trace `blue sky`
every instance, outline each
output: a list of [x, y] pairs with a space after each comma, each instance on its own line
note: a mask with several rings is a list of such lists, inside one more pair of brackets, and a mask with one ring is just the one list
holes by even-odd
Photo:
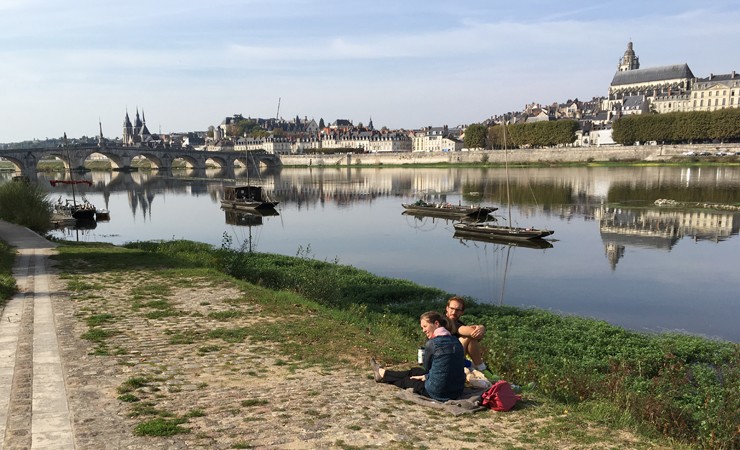
[[124, 115], [143, 110], [152, 133], [204, 130], [236, 112], [251, 117], [275, 117], [280, 98], [280, 116], [316, 118], [330, 122], [339, 118], [393, 128], [471, 124], [535, 101], [544, 104], [604, 95], [630, 39], [643, 68], [687, 62], [696, 76], [740, 71], [740, 1], [609, 1], [387, 0], [212, 0], [206, 1], [0, 0], [0, 143], [47, 137], [97, 135], [99, 119], [106, 137], [120, 136]]

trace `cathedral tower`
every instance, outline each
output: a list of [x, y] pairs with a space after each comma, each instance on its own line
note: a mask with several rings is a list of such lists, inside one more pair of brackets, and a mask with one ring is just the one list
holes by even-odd
[[618, 70], [619, 72], [632, 70], [639, 69], [639, 57], [636, 56], [633, 47], [633, 43], [630, 41], [625, 52], [623, 57], [619, 60]]

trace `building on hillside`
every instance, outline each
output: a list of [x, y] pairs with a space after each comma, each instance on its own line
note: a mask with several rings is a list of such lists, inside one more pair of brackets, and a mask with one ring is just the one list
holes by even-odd
[[717, 75], [711, 74], [706, 78], [698, 78], [694, 83], [691, 95], [691, 109], [695, 111], [712, 111], [727, 108], [736, 108], [740, 107], [740, 76], [734, 70], [731, 74]]
[[263, 150], [269, 153], [279, 155], [285, 155], [293, 153], [292, 150], [292, 143], [290, 139], [282, 137], [277, 137], [269, 136], [267, 137], [258, 138], [248, 137], [242, 137], [237, 139], [234, 145], [234, 151]]
[[644, 96], [650, 105], [654, 99], [661, 98], [661, 102], [672, 97], [676, 98], [675, 104], [679, 97], [684, 96], [690, 92], [694, 76], [687, 64], [679, 64], [640, 69], [639, 59], [634, 52], [631, 41], [624, 55], [619, 61], [618, 68], [609, 87], [608, 96], [602, 106], [604, 110], [610, 111], [617, 110], [621, 107], [625, 98], [633, 96]]
[[621, 114], [624, 115], [645, 114], [650, 112], [650, 105], [645, 95], [634, 95], [632, 96], [627, 96], [623, 98], [623, 102], [621, 106]]
[[413, 131], [409, 133], [411, 140], [413, 152], [442, 152], [459, 151], [463, 148], [464, 144], [459, 138], [460, 135], [459, 130], [452, 132], [446, 125], [442, 127], [427, 127], [420, 130]]

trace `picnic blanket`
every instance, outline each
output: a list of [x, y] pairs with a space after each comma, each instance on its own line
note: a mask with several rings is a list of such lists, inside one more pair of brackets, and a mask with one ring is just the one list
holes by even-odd
[[401, 399], [425, 406], [446, 411], [456, 416], [464, 414], [471, 414], [477, 411], [488, 410], [481, 403], [481, 396], [488, 389], [479, 389], [466, 387], [459, 399], [442, 402], [414, 393], [412, 388], [404, 389], [398, 391], [396, 396]]

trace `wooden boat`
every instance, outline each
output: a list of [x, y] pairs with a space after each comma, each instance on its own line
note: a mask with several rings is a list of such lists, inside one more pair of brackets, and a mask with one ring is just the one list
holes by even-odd
[[249, 211], [265, 209], [274, 209], [280, 202], [269, 200], [264, 193], [263, 189], [259, 186], [245, 185], [247, 186], [228, 187], [224, 188], [224, 197], [221, 201], [221, 205], [222, 209], [226, 210]]
[[538, 229], [531, 227], [517, 227], [511, 226], [512, 222], [510, 189], [508, 165], [508, 151], [506, 143], [506, 122], [503, 123], [503, 139], [505, 155], [506, 191], [507, 199], [508, 225], [498, 225], [490, 222], [476, 223], [457, 223], [453, 225], [456, 233], [460, 235], [493, 238], [503, 241], [514, 241], [512, 242], [542, 239], [553, 234], [555, 231]]
[[79, 220], [95, 220], [96, 214], [96, 208], [84, 198], [82, 203], [79, 203], [75, 200], [68, 200], [62, 201], [61, 196], [54, 206], [54, 214], [61, 216], [67, 216]]
[[542, 230], [531, 228], [515, 227], [495, 225], [487, 222], [482, 223], [454, 223], [455, 233], [461, 235], [494, 238], [501, 240], [524, 240], [541, 239], [553, 234], [555, 231], [547, 230]]
[[456, 230], [452, 238], [463, 240], [469, 240], [481, 242], [515, 246], [520, 247], [540, 249], [545, 249], [554, 247], [551, 242], [541, 238], [519, 239], [513, 239], [510, 237], [502, 238], [495, 234], [471, 233]]
[[[55, 186], [59, 183], [67, 184], [71, 184], [72, 188], [72, 199], [63, 202], [61, 196], [54, 206], [54, 212], [62, 216], [67, 215], [77, 220], [90, 221], [95, 221], [96, 217], [96, 207], [86, 200], [82, 195], [82, 202], [77, 202], [76, 189], [76, 185], [82, 183], [92, 185], [92, 182], [75, 180], [73, 171], [70, 167], [70, 181], [58, 180], [50, 180], [50, 185]], [[64, 148], [67, 154], [67, 159], [71, 165], [71, 160], [67, 143], [66, 131], [64, 134]]]
[[429, 203], [419, 199], [416, 203], [402, 204], [406, 213], [415, 215], [443, 217], [448, 218], [462, 218], [466, 217], [481, 218], [499, 209], [495, 207], [489, 207], [470, 205], [455, 205], [448, 203]]

